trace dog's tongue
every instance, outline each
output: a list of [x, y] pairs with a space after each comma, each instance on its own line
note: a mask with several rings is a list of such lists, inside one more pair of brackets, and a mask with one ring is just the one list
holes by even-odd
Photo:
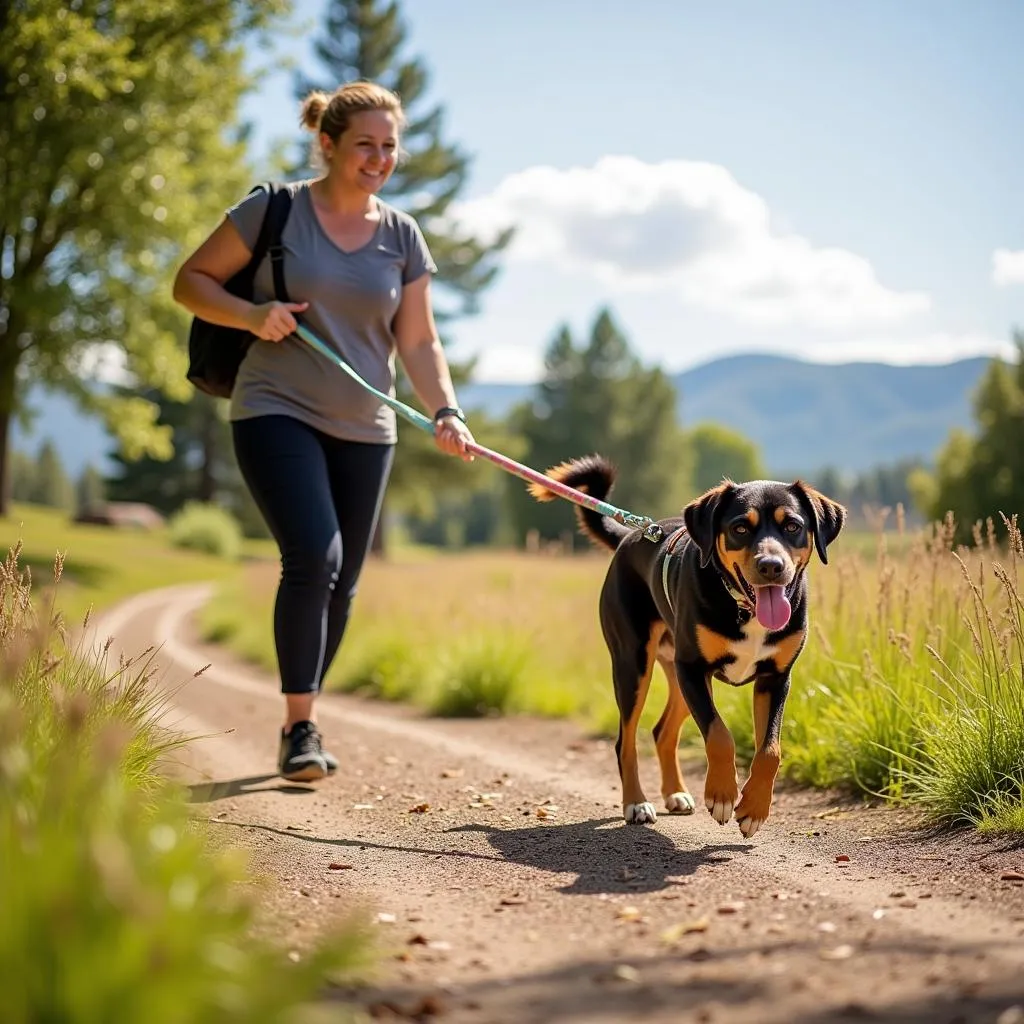
[[782, 586], [776, 585], [756, 587], [756, 603], [755, 612], [758, 622], [768, 630], [780, 630], [788, 623], [791, 613], [791, 604]]

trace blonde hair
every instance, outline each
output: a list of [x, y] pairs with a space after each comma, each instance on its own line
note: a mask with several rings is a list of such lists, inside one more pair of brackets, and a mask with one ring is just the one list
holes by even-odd
[[[358, 81], [342, 85], [332, 94], [317, 90], [310, 92], [301, 103], [300, 124], [318, 136], [323, 133], [336, 142], [349, 126], [353, 115], [373, 111], [386, 111], [395, 117], [399, 130], [405, 126], [405, 117], [399, 97], [392, 91], [378, 84], [367, 81]], [[314, 139], [313, 156], [318, 160], [322, 157], [318, 142]]]

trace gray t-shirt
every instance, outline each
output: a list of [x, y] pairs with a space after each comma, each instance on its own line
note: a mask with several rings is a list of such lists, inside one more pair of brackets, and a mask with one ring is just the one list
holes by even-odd
[[[294, 199], [283, 234], [285, 288], [290, 301], [310, 303], [300, 319], [367, 382], [384, 393], [395, 394], [395, 342], [391, 325], [400, 303], [403, 286], [437, 269], [415, 219], [377, 199], [381, 220], [371, 240], [357, 251], [345, 252], [327, 236], [315, 214], [308, 181], [288, 183]], [[294, 336], [279, 343], [254, 340], [241, 364], [231, 400], [229, 418], [239, 420], [270, 414], [288, 414], [334, 437], [361, 442], [396, 443], [396, 414], [305, 342]], [[250, 250], [255, 244], [269, 198], [261, 189], [226, 211]], [[266, 258], [255, 273], [254, 300], [261, 303], [275, 299], [270, 260]]]

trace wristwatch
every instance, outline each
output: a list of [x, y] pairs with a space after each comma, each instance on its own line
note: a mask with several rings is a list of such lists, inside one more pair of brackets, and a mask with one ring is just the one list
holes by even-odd
[[446, 406], [439, 409], [434, 413], [433, 420], [435, 423], [447, 417], [454, 417], [466, 424], [466, 417], [462, 409], [458, 407], [452, 407]]

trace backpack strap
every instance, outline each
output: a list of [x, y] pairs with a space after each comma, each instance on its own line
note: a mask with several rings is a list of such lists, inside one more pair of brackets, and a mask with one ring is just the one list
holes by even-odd
[[258, 236], [253, 249], [249, 267], [253, 275], [266, 256], [270, 256], [273, 276], [275, 297], [282, 302], [288, 301], [284, 278], [283, 265], [284, 250], [281, 244], [281, 237], [291, 209], [292, 201], [291, 192], [286, 185], [269, 181], [255, 185], [250, 193], [260, 190], [266, 191], [270, 196]]
[[288, 298], [284, 275], [284, 249], [281, 243], [283, 231], [291, 210], [292, 195], [287, 186], [269, 183], [270, 196], [265, 224], [268, 229], [268, 253], [271, 260], [275, 296], [279, 302], [287, 302]]

